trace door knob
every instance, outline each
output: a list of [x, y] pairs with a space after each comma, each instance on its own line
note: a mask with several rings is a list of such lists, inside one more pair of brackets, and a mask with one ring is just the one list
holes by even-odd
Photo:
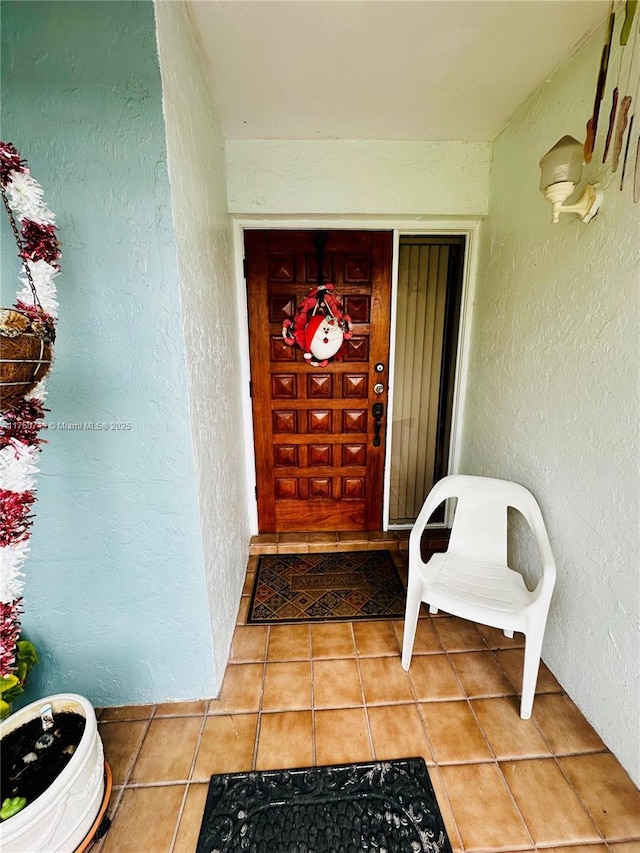
[[373, 385], [373, 390], [376, 395], [380, 395], [384, 393], [384, 385], [381, 383], [377, 383]]

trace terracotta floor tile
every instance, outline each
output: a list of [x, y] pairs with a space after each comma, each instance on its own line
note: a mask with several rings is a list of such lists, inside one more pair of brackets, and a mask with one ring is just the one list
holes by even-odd
[[234, 632], [230, 654], [229, 661], [233, 663], [237, 663], [260, 662], [265, 660], [265, 656], [268, 632], [267, 626], [253, 625], [246, 626], [237, 626]]
[[[435, 653], [442, 653], [444, 649], [434, 626], [434, 620], [428, 618], [418, 620], [415, 635], [413, 649], [413, 655]], [[400, 649], [402, 649], [404, 634], [404, 620], [396, 620], [393, 624], [394, 629]]]
[[311, 709], [311, 684], [311, 665], [310, 661], [271, 663], [266, 664], [262, 705], [262, 709], [267, 711]]
[[353, 628], [357, 652], [362, 657], [394, 655], [400, 657], [400, 647], [391, 621], [353, 622]]
[[509, 638], [504, 635], [503, 631], [497, 628], [476, 623], [477, 628], [489, 649], [509, 649], [520, 648], [524, 646], [524, 635], [519, 632], [515, 632], [513, 638]]
[[640, 793], [616, 758], [607, 752], [596, 754], [559, 758], [558, 761], [585, 804], [596, 825], [607, 840], [640, 840]]
[[106, 760], [112, 770], [112, 785], [117, 786], [125, 784], [133, 767], [142, 743], [148, 724], [146, 720], [100, 723], [98, 729], [102, 741]]
[[364, 704], [363, 694], [357, 661], [353, 657], [342, 660], [322, 660], [313, 662], [313, 708], [333, 708], [358, 706]]
[[294, 625], [284, 625], [270, 626], [267, 650], [267, 660], [276, 661], [310, 660], [311, 655], [311, 633], [309, 624], [298, 624]]
[[308, 540], [309, 553], [334, 553], [338, 551], [338, 539], [336, 533], [308, 533]]
[[376, 542], [398, 542], [398, 537], [395, 531], [391, 530], [369, 530], [366, 535], [369, 541]]
[[206, 712], [208, 704], [208, 700], [197, 700], [193, 701], [179, 702], [179, 701], [163, 703], [156, 706], [156, 710], [154, 718], [172, 716], [201, 716]]
[[[232, 652], [220, 696], [214, 699], [101, 709], [99, 728], [114, 779], [110, 810], [114, 825], [94, 853], [192, 853], [196, 843], [211, 773], [284, 768], [422, 755], [427, 763], [454, 853], [533, 853], [536, 841], [541, 853], [640, 853], [640, 793], [542, 663], [532, 721], [521, 721], [519, 712], [523, 651], [521, 634], [510, 641], [501, 632], [441, 613], [431, 617], [422, 606], [409, 675], [399, 665], [404, 625], [402, 620], [262, 626], [244, 625], [258, 557], [249, 559]], [[325, 546], [325, 534], [271, 536], [250, 546], [284, 553], [334, 547], [344, 550], [387, 546], [383, 539], [348, 533], [333, 536], [333, 546]], [[406, 551], [393, 550], [394, 561], [406, 575]]]
[[360, 659], [360, 669], [366, 704], [390, 704], [398, 702], [410, 702], [414, 699], [409, 678], [401, 666], [399, 658], [391, 657], [377, 657]]
[[293, 768], [311, 766], [313, 762], [313, 731], [311, 711], [295, 711], [289, 712], [261, 714], [255, 770]]
[[450, 656], [445, 654], [419, 655], [413, 657], [408, 673], [418, 700], [423, 701], [429, 701], [461, 699], [465, 697], [464, 691], [450, 663]]
[[493, 760], [493, 755], [467, 701], [428, 702], [421, 705], [420, 709], [425, 722], [425, 726], [435, 760], [439, 763], [464, 763]]
[[407, 758], [416, 756], [423, 757], [427, 763], [431, 763], [433, 758], [416, 705], [412, 704], [402, 705], [374, 706], [366, 708], [374, 746], [375, 760], [385, 760], [397, 758]]
[[487, 648], [483, 638], [476, 624], [471, 621], [448, 615], [434, 621], [435, 628], [445, 650], [450, 651], [464, 651], [483, 650]]
[[339, 543], [336, 541], [329, 543], [314, 543], [310, 542], [308, 545], [308, 553], [320, 553], [324, 554], [337, 553], [339, 550]]
[[[495, 655], [500, 666], [515, 689], [520, 693], [522, 684], [524, 650], [520, 649], [496, 650]], [[561, 692], [562, 688], [543, 661], [540, 661], [538, 676], [536, 687], [536, 693]]]
[[575, 705], [565, 694], [551, 693], [537, 696], [534, 703], [533, 718], [553, 752], [557, 754], [604, 751], [605, 746], [600, 738]]
[[334, 623], [311, 624], [312, 654], [314, 659], [323, 658], [341, 658], [355, 656], [356, 652], [352, 628], [350, 622], [334, 622]]
[[337, 534], [338, 542], [340, 546], [341, 550], [364, 550], [368, 549], [368, 539], [367, 534], [357, 531], [339, 531]]
[[251, 544], [260, 545], [277, 544], [278, 540], [278, 533], [267, 533], [265, 534], [258, 534], [251, 537]]
[[550, 751], [535, 724], [530, 720], [522, 720], [519, 715], [520, 711], [520, 697], [511, 696], [494, 698], [472, 700], [471, 704], [488, 741], [498, 759], [545, 757], [549, 757]]
[[320, 532], [311, 532], [307, 534], [307, 541], [311, 544], [325, 543], [330, 544], [337, 543], [338, 539], [337, 532], [328, 532], [322, 531]]
[[236, 626], [245, 625], [248, 617], [250, 597], [247, 595], [242, 595], [238, 611], [236, 622]]
[[169, 853], [173, 836], [186, 787], [185, 785], [166, 785], [154, 787], [130, 788], [125, 790], [109, 831], [104, 840], [100, 853], [165, 853]]
[[292, 554], [309, 553], [308, 539], [306, 534], [286, 533], [278, 534], [278, 545], [277, 554]]
[[210, 701], [208, 713], [228, 713], [257, 711], [260, 705], [264, 671], [264, 665], [260, 663], [251, 663], [247, 664], [228, 664], [226, 671], [220, 696]]
[[255, 571], [247, 572], [244, 583], [242, 591], [242, 596], [250, 596], [252, 592], [254, 584], [255, 578]]
[[478, 764], [450, 765], [439, 768], [442, 779], [465, 851], [507, 851], [511, 853], [519, 849], [530, 849], [533, 845], [532, 839], [520, 816], [504, 779], [496, 762]]
[[216, 715], [207, 717], [198, 749], [195, 766], [191, 778], [200, 781], [207, 781], [212, 774], [249, 771], [253, 768], [254, 751], [258, 720], [257, 714], [237, 714], [235, 715]]
[[189, 784], [185, 804], [180, 821], [174, 846], [171, 853], [192, 853], [196, 848], [208, 790], [208, 779], [206, 783], [199, 783]]
[[597, 841], [602, 840], [596, 828], [553, 758], [506, 762], [501, 764], [501, 768], [534, 841], [539, 845]]
[[454, 819], [446, 792], [437, 766], [433, 766], [428, 768], [429, 775], [444, 824], [453, 853], [462, 853], [463, 849], [457, 826]]
[[266, 554], [274, 554], [278, 553], [277, 544], [261, 545], [252, 543], [249, 548], [249, 552], [250, 556], [256, 556]]
[[101, 710], [99, 718], [101, 722], [113, 721], [145, 720], [152, 717], [155, 711], [155, 705], [150, 704], [144, 705], [123, 706], [115, 707], [108, 707]]
[[152, 720], [131, 774], [131, 783], [170, 782], [188, 779], [203, 722], [201, 717], [182, 717]]
[[319, 765], [366, 761], [373, 759], [370, 743], [365, 712], [363, 708], [316, 711], [314, 724], [316, 752], [316, 764]]
[[461, 682], [466, 693], [469, 698], [508, 695], [513, 693], [513, 689], [498, 665], [492, 652], [467, 652], [449, 655], [449, 659]]
[[308, 533], [288, 532], [277, 534], [277, 541], [278, 545], [286, 544], [307, 543], [308, 541]]
[[369, 549], [369, 543], [366, 541], [351, 542], [345, 541], [340, 541], [338, 544], [338, 552], [364, 551]]

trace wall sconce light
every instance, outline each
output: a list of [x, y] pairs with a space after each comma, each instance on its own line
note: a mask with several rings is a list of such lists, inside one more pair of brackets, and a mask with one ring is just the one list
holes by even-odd
[[586, 224], [596, 215], [602, 200], [602, 192], [599, 185], [587, 185], [579, 201], [571, 205], [562, 204], [574, 191], [581, 178], [583, 161], [583, 144], [567, 134], [555, 144], [540, 160], [541, 176], [540, 188], [545, 197], [553, 206], [553, 223], [557, 223], [561, 213], [575, 213]]

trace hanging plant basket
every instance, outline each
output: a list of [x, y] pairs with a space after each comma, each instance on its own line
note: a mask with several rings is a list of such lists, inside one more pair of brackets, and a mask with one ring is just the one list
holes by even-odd
[[[53, 280], [59, 271], [60, 245], [56, 235], [55, 216], [43, 203], [41, 186], [35, 182], [15, 148], [9, 143], [0, 143], [0, 192], [14, 237], [25, 277], [21, 279], [25, 287], [14, 306], [0, 309], [0, 411], [3, 415], [17, 406], [46, 375], [51, 365], [55, 335], [55, 316], [57, 305]], [[46, 297], [41, 301], [43, 290]]]
[[0, 309], [0, 397], [3, 412], [11, 409], [18, 403], [45, 377], [51, 366], [55, 336], [53, 325], [45, 319], [26, 311], [13, 309]]

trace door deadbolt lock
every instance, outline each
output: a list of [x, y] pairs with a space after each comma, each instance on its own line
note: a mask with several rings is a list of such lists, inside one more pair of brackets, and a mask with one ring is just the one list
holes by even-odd
[[374, 368], [376, 372], [380, 373], [384, 371], [384, 364], [380, 362], [376, 363]]
[[372, 405], [372, 414], [374, 418], [374, 431], [373, 446], [380, 446], [381, 442], [380, 435], [382, 420], [384, 412], [384, 407], [382, 403], [377, 402]]
[[373, 390], [376, 395], [380, 395], [383, 394], [384, 390], [384, 385], [381, 383], [377, 383], [373, 386]]

